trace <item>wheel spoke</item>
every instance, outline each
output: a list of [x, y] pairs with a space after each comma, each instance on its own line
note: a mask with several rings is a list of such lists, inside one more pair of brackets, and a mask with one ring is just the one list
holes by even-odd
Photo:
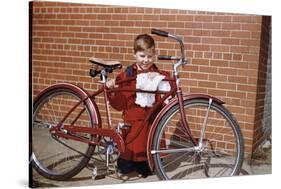
[[187, 147], [189, 148], [184, 148], [170, 149], [156, 150], [152, 150], [151, 152], [152, 154], [159, 153], [171, 153], [186, 152], [190, 152], [194, 151], [194, 148], [193, 148]]

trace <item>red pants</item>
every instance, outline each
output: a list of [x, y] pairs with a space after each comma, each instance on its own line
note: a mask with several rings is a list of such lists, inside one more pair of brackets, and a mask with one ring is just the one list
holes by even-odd
[[141, 161], [146, 161], [147, 159], [147, 151], [146, 153], [147, 147], [147, 143], [149, 131], [149, 126], [146, 122], [144, 125], [142, 120], [135, 121], [129, 120], [127, 121], [131, 126], [131, 128], [127, 131], [123, 131], [125, 139], [125, 143], [126, 147], [125, 152], [120, 154], [120, 156], [122, 159], [134, 161], [138, 162]]

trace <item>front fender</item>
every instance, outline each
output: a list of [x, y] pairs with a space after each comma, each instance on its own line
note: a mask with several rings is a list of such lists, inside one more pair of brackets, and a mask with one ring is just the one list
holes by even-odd
[[[153, 170], [154, 166], [153, 159], [151, 154], [151, 150], [153, 142], [153, 139], [157, 126], [164, 115], [164, 114], [174, 106], [179, 103], [177, 98], [175, 98], [171, 101], [158, 113], [151, 126], [150, 129], [148, 137], [147, 148], [147, 157], [149, 165], [151, 170]], [[214, 101], [219, 104], [223, 104], [226, 103], [222, 101], [215, 97], [209, 95], [203, 94], [191, 94], [187, 95], [184, 95], [183, 97], [183, 101], [197, 99], [204, 99], [209, 100], [210, 98]]]

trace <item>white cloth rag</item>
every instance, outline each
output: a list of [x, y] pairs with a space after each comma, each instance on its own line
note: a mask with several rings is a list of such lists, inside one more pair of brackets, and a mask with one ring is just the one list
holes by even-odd
[[[163, 91], [170, 91], [171, 87], [168, 81], [162, 81], [165, 77], [166, 76], [162, 75], [157, 72], [150, 72], [146, 73], [142, 73], [137, 75], [136, 82], [136, 89], [139, 89], [149, 91], [154, 91], [158, 90]], [[142, 107], [152, 107], [152, 106], [155, 101], [155, 94], [139, 92], [136, 93], [136, 98], [135, 103], [141, 106]]]

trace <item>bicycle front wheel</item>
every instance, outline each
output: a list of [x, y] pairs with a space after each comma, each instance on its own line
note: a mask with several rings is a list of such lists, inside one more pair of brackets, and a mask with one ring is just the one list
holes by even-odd
[[190, 136], [188, 135], [181, 122], [180, 109], [178, 104], [171, 108], [162, 118], [156, 130], [154, 137], [152, 152], [156, 171], [159, 178], [164, 180], [212, 177], [218, 177], [231, 176], [239, 174], [243, 162], [244, 150], [243, 138], [239, 126], [237, 122], [225, 107], [214, 102], [210, 105], [208, 100], [201, 99], [185, 100], [184, 103], [184, 109], [189, 128], [192, 136], [195, 142], [192, 142]]
[[[34, 103], [33, 111], [32, 130], [32, 154], [33, 166], [39, 174], [49, 179], [56, 180], [66, 180], [78, 174], [87, 164], [95, 149], [95, 146], [69, 139], [61, 138], [51, 134], [49, 129], [56, 126], [73, 107], [83, 99], [80, 94], [69, 88], [60, 87], [49, 90], [38, 98]], [[69, 125], [73, 124], [73, 126], [77, 125], [87, 127], [93, 127], [90, 110], [86, 103], [82, 102], [67, 118], [63, 123], [63, 125]], [[78, 134], [82, 138], [93, 139], [94, 136], [87, 134]]]

